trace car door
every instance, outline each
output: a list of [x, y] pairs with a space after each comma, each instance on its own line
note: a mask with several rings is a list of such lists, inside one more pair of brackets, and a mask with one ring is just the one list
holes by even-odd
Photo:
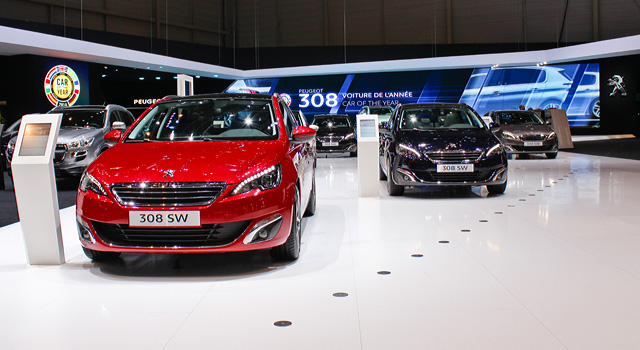
[[[313, 161], [312, 154], [310, 151], [310, 145], [307, 143], [291, 143], [292, 158], [297, 170], [301, 185], [301, 197], [302, 205], [305, 205], [310, 193], [312, 185], [313, 169]], [[293, 113], [287, 105], [281, 99], [278, 102], [279, 107], [282, 112], [285, 125], [289, 139], [292, 140], [292, 132], [295, 127], [299, 126], [295, 119]]]

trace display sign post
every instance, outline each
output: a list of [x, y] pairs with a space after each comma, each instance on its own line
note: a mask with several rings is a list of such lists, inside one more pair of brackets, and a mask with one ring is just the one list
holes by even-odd
[[357, 149], [358, 155], [357, 159], [358, 167], [358, 193], [360, 197], [375, 197], [379, 196], [379, 140], [378, 119], [378, 115], [357, 115]]
[[188, 75], [182, 74], [178, 74], [177, 77], [177, 95], [180, 96], [190, 96], [194, 94], [193, 77]]
[[571, 133], [566, 112], [566, 110], [562, 109], [550, 109], [545, 111], [545, 114], [549, 113], [551, 115], [552, 127], [556, 134], [558, 138], [558, 149], [569, 149], [573, 148], [573, 145], [571, 137]]
[[14, 183], [15, 195], [26, 252], [28, 263], [32, 265], [59, 265], [65, 261], [53, 163], [54, 152], [62, 116], [61, 114], [51, 114], [41, 115], [33, 114], [24, 116], [21, 123], [11, 164]]

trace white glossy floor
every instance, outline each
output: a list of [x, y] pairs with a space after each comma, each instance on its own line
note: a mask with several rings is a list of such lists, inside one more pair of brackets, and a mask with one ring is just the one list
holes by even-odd
[[[509, 185], [503, 196], [488, 197], [485, 188], [462, 193], [440, 190], [410, 191], [402, 198], [389, 198], [381, 182], [380, 198], [357, 198], [356, 160], [352, 158], [318, 159], [318, 208], [316, 216], [304, 220], [302, 257], [293, 264], [274, 265], [265, 252], [215, 255], [129, 255], [112, 264], [93, 264], [82, 254], [73, 222], [74, 207], [61, 211], [67, 263], [61, 266], [27, 266], [18, 224], [0, 229], [0, 349], [535, 349], [640, 349], [640, 161], [561, 153], [555, 161], [542, 158], [510, 160]], [[274, 321], [292, 321], [289, 327], [274, 327]], [[348, 293], [347, 297], [333, 297], [336, 292]]]

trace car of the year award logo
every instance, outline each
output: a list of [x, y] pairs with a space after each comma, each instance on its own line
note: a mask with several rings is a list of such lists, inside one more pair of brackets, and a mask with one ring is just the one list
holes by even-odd
[[55, 106], [71, 106], [77, 101], [80, 91], [80, 82], [75, 72], [71, 68], [64, 65], [57, 65], [49, 70], [45, 77], [44, 88], [47, 99]]

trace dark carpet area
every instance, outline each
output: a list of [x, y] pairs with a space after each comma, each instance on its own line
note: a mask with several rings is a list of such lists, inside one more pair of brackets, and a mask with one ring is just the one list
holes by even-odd
[[573, 149], [563, 149], [560, 151], [586, 154], [591, 155], [640, 160], [640, 138], [624, 138], [622, 139], [613, 139], [590, 141], [581, 141], [573, 143], [574, 147]]
[[[5, 190], [0, 190], [0, 227], [2, 227], [19, 221], [14, 191], [12, 181], [6, 172], [3, 173], [5, 184]], [[76, 192], [77, 190], [79, 179], [63, 179], [56, 182], [59, 207], [60, 209], [75, 205]]]

